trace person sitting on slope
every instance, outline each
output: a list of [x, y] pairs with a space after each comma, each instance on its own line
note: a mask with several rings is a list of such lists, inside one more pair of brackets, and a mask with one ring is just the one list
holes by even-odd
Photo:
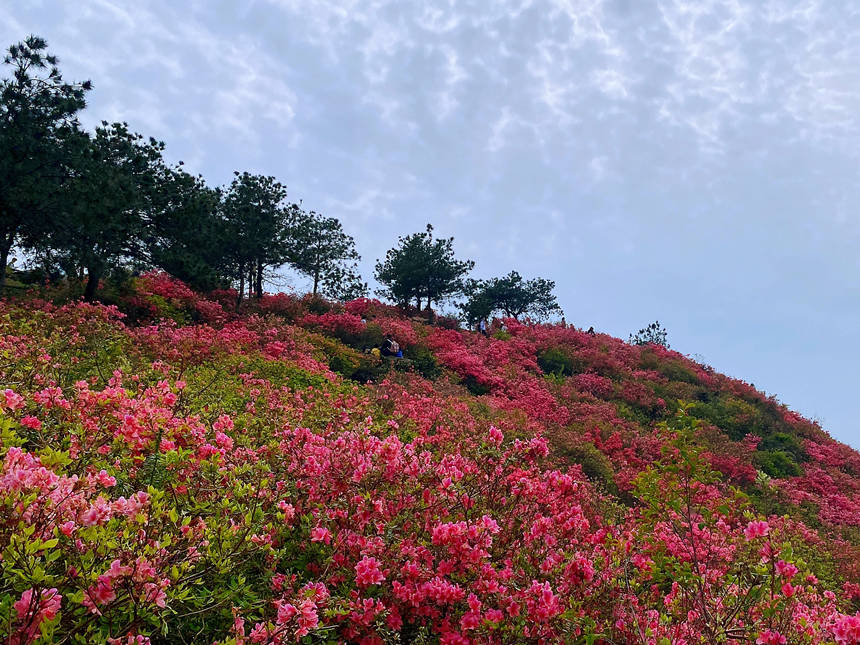
[[381, 347], [381, 353], [383, 356], [396, 357], [401, 351], [398, 343], [394, 340], [390, 334], [386, 334]]

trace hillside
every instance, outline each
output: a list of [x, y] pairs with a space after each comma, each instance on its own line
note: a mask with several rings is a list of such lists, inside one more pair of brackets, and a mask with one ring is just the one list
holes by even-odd
[[[388, 305], [364, 299], [338, 306], [318, 298], [270, 294], [234, 313], [235, 293], [198, 294], [163, 274], [149, 274], [111, 297], [113, 304], [52, 304], [50, 293], [0, 304], [0, 369], [5, 396], [0, 396], [0, 631], [9, 643], [523, 643], [860, 643], [860, 453], [832, 439], [823, 429], [745, 384], [657, 345], [640, 346], [570, 327], [523, 324], [511, 319], [488, 337], [458, 328], [454, 320], [419, 321]], [[388, 333], [404, 348], [405, 360], [381, 361], [366, 352]]]

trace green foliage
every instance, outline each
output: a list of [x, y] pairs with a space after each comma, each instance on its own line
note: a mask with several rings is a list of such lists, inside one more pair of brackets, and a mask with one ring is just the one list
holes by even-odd
[[669, 360], [660, 361], [656, 367], [657, 371], [664, 376], [673, 381], [677, 381], [697, 385], [699, 384], [699, 378], [693, 371], [683, 366], [679, 361]]
[[562, 347], [552, 347], [545, 350], [539, 354], [537, 360], [538, 364], [545, 374], [554, 374], [562, 376], [570, 376], [579, 371], [577, 364], [571, 356]]
[[584, 474], [592, 481], [601, 484], [609, 493], [618, 496], [619, 492], [615, 479], [615, 473], [611, 462], [592, 442], [586, 441], [564, 442], [559, 449], [560, 455], [568, 461], [579, 464], [582, 468]]
[[268, 380], [275, 388], [288, 388], [294, 391], [303, 391], [310, 387], [321, 388], [328, 382], [324, 376], [308, 372], [287, 361], [271, 359], [259, 355], [247, 357], [230, 356], [209, 360], [205, 364], [189, 367], [182, 376], [187, 384], [182, 396], [182, 402], [193, 409], [212, 409], [238, 415], [243, 414], [248, 400], [241, 374], [249, 374]]
[[[624, 401], [612, 401], [619, 418], [629, 420], [646, 427], [652, 424], [655, 419], [660, 416], [655, 410], [649, 407], [645, 407], [634, 405]], [[673, 411], [677, 411], [677, 406]]]
[[360, 361], [354, 357], [346, 355], [342, 353], [336, 353], [329, 358], [328, 365], [330, 370], [347, 378], [350, 378], [360, 366]]
[[631, 334], [629, 338], [629, 343], [637, 345], [646, 345], [651, 344], [660, 345], [664, 347], [669, 348], [667, 340], [667, 330], [660, 325], [659, 321], [655, 321], [646, 327], [639, 330], [635, 335]]
[[317, 295], [310, 294], [304, 298], [303, 301], [309, 312], [315, 314], [319, 315], [327, 313], [333, 309], [332, 304], [325, 298], [317, 294]]
[[690, 408], [690, 415], [705, 420], [722, 429], [734, 440], [738, 440], [751, 433], [764, 437], [770, 434], [773, 430], [773, 422], [758, 406], [729, 394], [721, 393], [706, 402], [700, 401], [695, 402]]
[[328, 382], [324, 376], [312, 373], [298, 367], [287, 361], [270, 359], [262, 356], [258, 356], [244, 360], [237, 364], [235, 359], [231, 358], [226, 359], [226, 365], [234, 365], [233, 371], [240, 370], [249, 372], [260, 378], [264, 378], [276, 387], [287, 387], [296, 391], [302, 391], [310, 387], [321, 388]]
[[313, 280], [313, 295], [321, 291], [326, 295], [343, 300], [350, 300], [366, 295], [367, 285], [363, 283], [358, 275], [356, 262], [361, 259], [355, 248], [354, 239], [343, 231], [341, 224], [336, 218], [326, 217], [312, 211], [305, 214], [295, 213], [290, 227], [289, 258], [290, 265]]
[[509, 317], [518, 318], [523, 315], [528, 315], [541, 321], [556, 313], [560, 313], [561, 309], [553, 292], [555, 285], [553, 281], [542, 278], [525, 280], [515, 271], [511, 271], [507, 276], [486, 280], [471, 280], [466, 284], [467, 301], [460, 306], [467, 323], [473, 324], [482, 319], [489, 318], [494, 312], [500, 312]]
[[375, 382], [380, 380], [386, 376], [389, 372], [391, 367], [391, 361], [383, 360], [369, 355], [364, 355], [358, 368], [350, 376], [351, 380], [360, 383]]
[[331, 334], [345, 344], [355, 349], [362, 351], [381, 346], [384, 339], [384, 334], [379, 324], [373, 322], [369, 322], [358, 332], [337, 329]]
[[328, 366], [333, 372], [337, 373], [346, 378], [351, 378], [356, 371], [360, 368], [366, 359], [362, 354], [355, 350], [334, 339], [324, 336], [315, 334], [311, 336], [311, 341], [318, 347], [323, 350], [327, 358]]
[[475, 266], [472, 260], [463, 261], [456, 259], [453, 249], [453, 237], [434, 239], [432, 226], [428, 224], [425, 232], [412, 234], [398, 239], [398, 246], [388, 251], [384, 260], [376, 263], [375, 278], [385, 287], [377, 293], [403, 306], [414, 300], [419, 310], [424, 302], [429, 310], [433, 302], [438, 303], [461, 293], [464, 288], [464, 277]]
[[785, 432], [777, 432], [766, 437], [758, 444], [758, 451], [784, 452], [790, 455], [794, 460], [799, 462], [808, 461], [809, 458], [796, 436]]
[[476, 396], [480, 396], [488, 394], [490, 390], [489, 386], [479, 382], [473, 375], [467, 375], [461, 381], [470, 393]]
[[154, 208], [149, 216], [145, 243], [142, 256], [148, 265], [158, 267], [197, 290], [210, 290], [223, 285], [229, 277], [229, 268], [225, 263], [232, 241], [224, 235], [219, 211], [221, 199], [221, 191], [207, 187], [202, 177], [190, 175], [182, 170], [181, 165], [174, 168], [161, 165], [157, 178], [157, 188], [153, 196]]
[[468, 325], [474, 326], [482, 320], [488, 319], [492, 317], [495, 305], [491, 298], [485, 291], [482, 286], [483, 282], [475, 280], [468, 280], [465, 285], [464, 291], [467, 297], [466, 300], [458, 305], [461, 317]]
[[71, 139], [67, 161], [71, 177], [62, 190], [62, 215], [43, 231], [39, 240], [32, 245], [49, 261], [62, 267], [66, 275], [76, 275], [81, 268], [86, 269], [88, 278], [84, 295], [87, 300], [93, 300], [100, 279], [112, 268], [131, 258], [140, 258], [140, 243], [145, 237], [145, 218], [151, 207], [164, 144], [130, 131], [125, 123], [103, 124], [91, 135], [79, 131]]
[[56, 57], [48, 53], [46, 40], [31, 35], [22, 42], [11, 46], [3, 62], [11, 68], [11, 76], [0, 81], [0, 288], [5, 285], [7, 262], [11, 248], [23, 238], [35, 241], [56, 222], [61, 204], [60, 192], [66, 173], [63, 167], [67, 141], [78, 129], [77, 112], [85, 106], [85, 93], [91, 89], [91, 82], [69, 83], [63, 80]]
[[770, 476], [776, 478], [782, 478], [798, 476], [802, 473], [801, 469], [791, 454], [782, 450], [770, 450], [772, 451], [756, 452], [754, 458], [757, 466], [764, 472]]
[[411, 361], [412, 368], [422, 376], [427, 379], [434, 380], [441, 374], [441, 369], [429, 348], [423, 345], [419, 344], [408, 347], [404, 353], [405, 357]]
[[240, 299], [247, 279], [249, 291], [253, 291], [258, 297], [262, 297], [262, 284], [265, 270], [270, 267], [279, 267], [286, 263], [289, 257], [290, 241], [289, 232], [304, 215], [297, 204], [286, 204], [287, 189], [273, 177], [235, 172], [235, 177], [224, 195], [222, 241], [231, 276], [239, 283]]

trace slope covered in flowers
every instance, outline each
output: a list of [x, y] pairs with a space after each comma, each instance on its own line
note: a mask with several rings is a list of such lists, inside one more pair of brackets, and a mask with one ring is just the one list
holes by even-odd
[[[149, 275], [110, 306], [26, 300], [2, 304], [0, 315], [0, 634], [6, 643], [339, 643], [860, 643], [860, 455], [751, 387], [659, 347], [634, 347], [610, 337], [566, 328], [506, 322], [507, 330], [489, 338], [456, 329], [452, 321], [418, 322], [385, 305], [364, 300], [337, 307], [315, 299], [270, 295], [234, 314], [234, 293], [198, 295], [163, 275]], [[407, 360], [383, 364], [362, 351], [380, 341], [389, 332], [404, 346]]]

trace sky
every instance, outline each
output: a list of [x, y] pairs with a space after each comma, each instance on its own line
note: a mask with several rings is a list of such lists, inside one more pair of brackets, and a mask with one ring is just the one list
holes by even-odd
[[46, 38], [67, 79], [94, 81], [83, 123], [124, 120], [135, 130], [167, 142], [166, 156], [217, 185], [228, 183], [234, 170], [275, 175], [306, 208], [339, 218], [356, 240], [365, 279], [396, 238], [433, 224], [438, 235], [454, 236], [457, 254], [476, 260], [475, 277], [499, 276], [511, 271], [553, 279], [568, 322], [625, 338], [657, 318], [668, 330], [671, 347], [755, 386], [823, 425], [834, 437], [859, 448], [860, 221], [855, 210], [860, 194], [860, 4], [850, 0], [484, 0], [422, 2], [406, 0], [284, 0], [221, 1], [19, 0], [0, 4], [0, 44], [5, 47], [33, 32]]

